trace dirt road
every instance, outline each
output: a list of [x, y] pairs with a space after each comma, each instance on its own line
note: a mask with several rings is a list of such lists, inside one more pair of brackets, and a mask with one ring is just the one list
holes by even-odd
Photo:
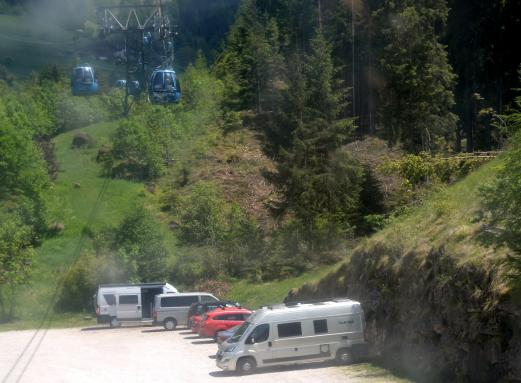
[[198, 338], [185, 330], [167, 332], [157, 327], [126, 327], [115, 329], [93, 327], [80, 329], [49, 330], [43, 339], [41, 331], [33, 340], [32, 345], [23, 352], [36, 331], [16, 331], [0, 333], [0, 378], [2, 383], [19, 382], [163, 382], [208, 382], [221, 383], [232, 382], [236, 383], [249, 382], [325, 382], [384, 382], [388, 379], [374, 379], [374, 373], [367, 374], [370, 378], [360, 371], [360, 367], [351, 370], [328, 364], [315, 364], [303, 366], [293, 366], [265, 369], [251, 376], [238, 376], [220, 371], [215, 364], [216, 344], [211, 341]]

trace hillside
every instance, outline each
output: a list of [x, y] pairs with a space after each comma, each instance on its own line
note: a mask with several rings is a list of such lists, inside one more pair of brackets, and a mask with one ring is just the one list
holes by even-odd
[[88, 133], [99, 145], [108, 140], [108, 136], [114, 131], [115, 123], [101, 123], [59, 135], [55, 140], [57, 161], [59, 168], [58, 178], [53, 187], [55, 192], [51, 204], [57, 224], [62, 225], [63, 229], [57, 236], [48, 239], [36, 250], [34, 270], [30, 282], [31, 289], [21, 289], [15, 315], [25, 322], [39, 323], [47, 309], [57, 282], [56, 276], [65, 272], [79, 253], [92, 249], [92, 242], [85, 238], [81, 240], [82, 232], [87, 225], [92, 229], [118, 224], [123, 217], [139, 200], [144, 198], [144, 185], [123, 180], [111, 180], [103, 194], [101, 194], [105, 180], [100, 177], [101, 167], [96, 162], [97, 147], [88, 149], [72, 149], [72, 137], [79, 132]]
[[347, 296], [361, 301], [366, 311], [369, 340], [373, 346], [373, 353], [381, 358], [382, 363], [404, 372], [420, 381], [467, 381], [482, 382], [495, 381], [500, 377], [517, 377], [521, 367], [519, 343], [521, 331], [517, 318], [520, 308], [516, 293], [506, 281], [504, 261], [507, 254], [507, 249], [486, 247], [479, 240], [480, 224], [476, 219], [480, 201], [479, 188], [492, 180], [502, 163], [500, 159], [489, 163], [456, 184], [436, 192], [420, 206], [390, 223], [387, 227], [361, 243], [338, 270], [330, 274], [317, 283], [306, 285], [290, 294], [286, 300], [313, 299], [334, 296]]
[[[57, 179], [53, 185], [51, 206], [54, 225], [59, 226], [61, 231], [56, 235], [45, 240], [36, 250], [34, 267], [28, 284], [31, 288], [19, 290], [15, 312], [17, 320], [12, 323], [0, 324], [0, 330], [38, 327], [45, 316], [56, 287], [62, 280], [58, 277], [68, 270], [79, 255], [92, 252], [95, 243], [88, 233], [108, 227], [115, 227], [137, 205], [143, 203], [153, 213], [165, 236], [165, 242], [173, 255], [168, 264], [175, 263], [179, 245], [175, 232], [169, 228], [168, 216], [161, 212], [161, 193], [144, 183], [120, 179], [108, 180], [102, 176], [102, 165], [95, 160], [99, 149], [109, 141], [119, 122], [115, 121], [87, 126], [58, 135], [53, 141], [59, 170]], [[261, 173], [266, 166], [271, 167], [271, 162], [261, 153], [260, 144], [250, 131], [242, 131], [224, 137], [203, 156], [195, 157], [191, 164], [192, 183], [202, 180], [214, 181], [221, 185], [227, 200], [236, 202], [266, 225], [271, 225], [264, 202], [272, 193], [272, 189], [266, 185]], [[326, 266], [295, 278], [263, 283], [253, 283], [246, 281], [230, 282], [226, 298], [238, 301], [250, 308], [281, 301], [289, 290], [310, 281], [315, 281], [335, 266]], [[71, 313], [57, 313], [53, 318], [52, 327], [61, 327], [92, 324], [90, 311]], [[88, 134], [95, 142], [94, 147], [78, 149], [72, 146], [73, 137], [79, 133]], [[167, 187], [159, 182], [159, 188]], [[183, 193], [191, 193], [188, 187]], [[184, 154], [188, 156], [188, 146]]]
[[6, 67], [8, 71], [21, 76], [28, 76], [31, 72], [39, 70], [48, 64], [54, 64], [61, 68], [68, 68], [72, 66], [78, 61], [88, 62], [100, 69], [113, 70], [113, 67], [105, 62], [99, 61], [93, 51], [93, 41], [83, 34], [63, 29], [55, 23], [49, 22], [36, 16], [26, 15], [22, 16], [16, 15], [6, 15], [0, 14], [0, 50], [2, 54], [0, 64]]

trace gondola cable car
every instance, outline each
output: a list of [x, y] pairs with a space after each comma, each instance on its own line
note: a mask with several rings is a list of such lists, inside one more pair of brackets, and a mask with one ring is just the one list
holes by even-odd
[[99, 90], [99, 86], [96, 77], [94, 69], [88, 64], [84, 64], [75, 67], [72, 73], [71, 78], [71, 86], [72, 94], [76, 96], [85, 96], [97, 94]]
[[178, 103], [181, 98], [181, 91], [179, 82], [177, 78], [176, 73], [173, 69], [155, 69], [150, 77], [149, 86], [149, 99], [152, 104], [169, 104]]

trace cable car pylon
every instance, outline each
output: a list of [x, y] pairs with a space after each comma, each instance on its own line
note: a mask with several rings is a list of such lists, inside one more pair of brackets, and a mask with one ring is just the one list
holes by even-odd
[[[181, 96], [179, 84], [173, 67], [174, 53], [174, 34], [171, 29], [170, 19], [164, 9], [163, 2], [159, 0], [153, 5], [126, 5], [99, 7], [99, 11], [102, 12], [103, 30], [106, 35], [117, 32], [124, 34], [126, 70], [125, 89], [125, 96], [123, 106], [123, 115], [128, 115], [130, 111], [129, 96], [133, 96], [134, 101], [142, 91], [148, 90], [148, 100], [154, 104], [169, 104], [178, 102]], [[147, 58], [150, 65], [154, 57], [150, 54], [153, 49], [154, 43], [159, 43], [161, 53], [155, 64], [150, 66], [155, 68], [150, 77], [147, 76]], [[131, 65], [130, 51], [132, 43], [136, 33], [139, 38], [139, 43], [132, 47], [136, 54], [137, 65]], [[139, 68], [139, 83], [136, 90], [136, 81], [132, 81], [133, 68]]]

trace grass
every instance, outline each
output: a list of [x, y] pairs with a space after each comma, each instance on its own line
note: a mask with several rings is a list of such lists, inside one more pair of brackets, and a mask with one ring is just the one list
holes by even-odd
[[441, 188], [425, 200], [422, 205], [403, 216], [396, 219], [380, 232], [369, 239], [361, 246], [366, 249], [373, 247], [378, 243], [389, 244], [401, 247], [401, 253], [405, 254], [412, 251], [422, 254], [426, 249], [445, 247], [446, 253], [457, 258], [459, 262], [480, 262], [487, 259], [496, 258], [503, 255], [503, 250], [490, 248], [481, 245], [478, 239], [479, 224], [476, 219], [481, 199], [479, 192], [480, 187], [492, 181], [498, 169], [501, 165], [501, 159], [496, 159], [472, 173], [462, 180], [450, 186]]
[[48, 64], [54, 64], [68, 69], [74, 65], [77, 60], [86, 61], [98, 68], [110, 69], [112, 65], [97, 60], [96, 56], [92, 54], [92, 40], [84, 38], [73, 40], [73, 33], [60, 27], [55, 23], [42, 21], [37, 16], [0, 15], [0, 53], [0, 65], [4, 65], [12, 72], [17, 75], [27, 76], [33, 71], [37, 71]]
[[297, 277], [289, 278], [284, 280], [261, 283], [252, 283], [246, 280], [236, 281], [232, 286], [225, 299], [237, 301], [246, 307], [254, 309], [267, 305], [281, 303], [287, 295], [290, 290], [300, 287], [306, 283], [311, 282], [316, 282], [337, 268], [337, 264], [332, 266], [326, 266], [301, 275]]
[[[43, 317], [49, 304], [59, 277], [70, 265], [77, 254], [77, 247], [86, 224], [93, 210], [104, 180], [100, 175], [101, 167], [95, 160], [97, 149], [102, 143], [107, 141], [110, 134], [116, 127], [116, 123], [102, 123], [62, 134], [55, 138], [56, 151], [60, 171], [52, 193], [54, 197], [51, 205], [56, 222], [64, 224], [64, 230], [56, 236], [46, 240], [37, 249], [31, 283], [21, 290], [17, 299], [16, 315], [20, 320], [14, 323], [0, 325], [0, 330], [19, 328], [35, 327]], [[92, 221], [91, 228], [96, 229], [105, 226], [115, 226], [138, 201], [147, 199], [143, 184], [115, 179], [111, 180]], [[85, 132], [95, 139], [97, 143], [96, 148], [86, 149], [73, 149], [71, 146], [73, 135], [79, 131]], [[76, 323], [83, 315], [73, 314], [55, 315], [56, 325], [63, 327], [70, 323]], [[90, 250], [93, 244], [87, 239], [81, 250]]]

